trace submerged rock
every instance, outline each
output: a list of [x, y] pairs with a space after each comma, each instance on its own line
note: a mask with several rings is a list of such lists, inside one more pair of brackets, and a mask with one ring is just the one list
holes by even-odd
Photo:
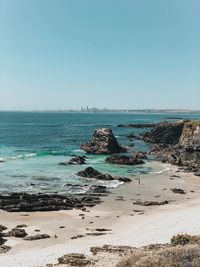
[[80, 165], [85, 164], [86, 159], [85, 158], [84, 156], [77, 156], [75, 157], [74, 157], [67, 162], [62, 162], [58, 164], [60, 165]]
[[[144, 161], [139, 158], [139, 156], [140, 154], [136, 154], [131, 156], [115, 154], [111, 156], [106, 158], [106, 162], [114, 164], [125, 165], [135, 165], [144, 164]], [[142, 157], [144, 158], [144, 155], [141, 154]]]
[[81, 149], [85, 150], [87, 153], [94, 154], [110, 154], [124, 152], [126, 151], [126, 149], [118, 144], [117, 140], [113, 134], [111, 129], [105, 128], [99, 128], [101, 129], [96, 129], [94, 132], [92, 141], [90, 142], [84, 143], [86, 144], [81, 145]]

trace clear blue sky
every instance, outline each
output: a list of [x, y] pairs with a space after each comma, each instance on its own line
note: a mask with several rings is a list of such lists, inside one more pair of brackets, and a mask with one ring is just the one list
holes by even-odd
[[200, 0], [83, 0], [0, 0], [0, 109], [19, 109], [23, 110], [42, 109], [59, 109], [78, 108], [82, 106], [116, 108], [175, 108], [200, 109]]

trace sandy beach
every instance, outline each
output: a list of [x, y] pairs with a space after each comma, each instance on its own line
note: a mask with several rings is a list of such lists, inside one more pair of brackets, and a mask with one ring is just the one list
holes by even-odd
[[[42, 267], [49, 263], [56, 263], [58, 257], [70, 252], [78, 252], [90, 255], [90, 247], [94, 246], [111, 245], [127, 245], [137, 247], [153, 243], [167, 243], [173, 235], [179, 233], [200, 234], [200, 213], [199, 209], [200, 201], [199, 195], [200, 187], [198, 180], [193, 174], [180, 172], [177, 167], [169, 164], [163, 164], [159, 162], [149, 162], [148, 164], [158, 169], [158, 172], [149, 174], [140, 175], [140, 181], [137, 176], [132, 178], [133, 182], [122, 185], [118, 188], [112, 190], [111, 194], [103, 198], [103, 203], [92, 208], [89, 208], [84, 212], [80, 210], [25, 213], [27, 212], [16, 213], [0, 212], [0, 222], [10, 230], [20, 224], [26, 224], [25, 229], [29, 236], [38, 233], [45, 234], [49, 234], [52, 238], [33, 241], [26, 241], [21, 238], [8, 237], [7, 245], [12, 247], [8, 253], [0, 255], [0, 266], [31, 267]], [[163, 201], [165, 200], [169, 201], [167, 205], [153, 206], [143, 206], [132, 203], [139, 201]], [[103, 259], [95, 265], [97, 266], [114, 266], [116, 259], [111, 257], [110, 260]], [[172, 192], [171, 188], [180, 188], [184, 190], [186, 194], [179, 194]], [[103, 235], [96, 235], [98, 227], [107, 229]], [[78, 238], [70, 239], [79, 235]]]

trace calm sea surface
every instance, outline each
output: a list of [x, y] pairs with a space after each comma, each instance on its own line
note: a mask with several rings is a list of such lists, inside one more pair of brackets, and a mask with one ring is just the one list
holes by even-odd
[[[6, 161], [0, 163], [0, 193], [5, 193], [21, 191], [33, 193], [34, 192], [57, 192], [61, 193], [68, 192], [78, 193], [87, 190], [87, 186], [94, 184], [106, 185], [108, 187], [115, 187], [119, 185], [118, 182], [108, 182], [83, 179], [76, 176], [76, 173], [87, 166], [92, 166], [101, 171], [116, 175], [133, 176], [154, 171], [145, 165], [124, 167], [111, 165], [104, 162], [105, 156], [89, 155], [87, 161], [87, 165], [77, 166], [62, 166], [58, 163], [69, 160], [74, 155], [80, 155], [85, 153], [80, 150], [80, 145], [84, 142], [91, 139], [94, 129], [102, 127], [108, 127], [112, 129], [119, 142], [124, 145], [132, 143], [135, 145], [131, 150], [149, 150], [148, 146], [139, 140], [130, 141], [124, 136], [129, 133], [138, 134], [147, 130], [146, 129], [120, 128], [116, 125], [126, 123], [144, 123], [159, 122], [164, 120], [173, 121], [177, 118], [200, 118], [200, 115], [166, 114], [125, 114], [69, 113], [9, 112], [0, 112], [0, 159]], [[77, 187], [72, 187], [66, 184], [77, 185]], [[88, 185], [83, 188], [79, 185]]]

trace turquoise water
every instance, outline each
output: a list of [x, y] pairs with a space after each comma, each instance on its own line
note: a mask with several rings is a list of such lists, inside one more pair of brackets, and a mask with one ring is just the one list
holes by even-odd
[[[121, 175], [131, 177], [144, 173], [154, 171], [145, 165], [124, 167], [111, 165], [104, 162], [105, 157], [97, 155], [89, 155], [87, 159], [87, 165], [77, 166], [63, 166], [59, 165], [60, 162], [69, 160], [74, 155], [80, 155], [85, 153], [80, 150], [80, 145], [91, 138], [94, 129], [101, 127], [110, 127], [120, 143], [126, 145], [134, 143], [134, 147], [130, 148], [130, 152], [137, 150], [148, 150], [149, 146], [139, 140], [130, 141], [124, 136], [129, 133], [138, 134], [148, 130], [146, 129], [120, 128], [116, 125], [126, 123], [142, 123], [159, 122], [165, 120], [172, 120], [177, 117], [184, 118], [200, 118], [200, 115], [166, 114], [107, 114], [67, 113], [11, 112], [0, 112], [0, 158], [6, 162], [0, 162], [0, 193], [5, 193], [21, 191], [28, 192], [69, 192], [78, 193], [89, 188], [90, 185], [97, 184], [105, 185], [108, 187], [115, 187], [119, 185], [118, 182], [107, 182], [83, 179], [76, 176], [76, 173], [87, 166], [92, 166], [101, 171], [116, 175]], [[86, 185], [84, 188], [80, 187], [72, 188], [65, 184]]]

